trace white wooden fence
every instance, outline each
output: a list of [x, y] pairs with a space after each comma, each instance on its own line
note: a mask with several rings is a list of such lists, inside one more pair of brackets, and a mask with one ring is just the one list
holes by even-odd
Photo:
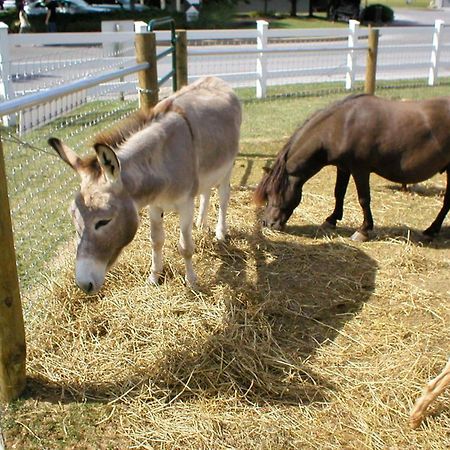
[[[364, 78], [367, 43], [367, 29], [360, 27], [358, 22], [351, 20], [348, 28], [322, 29], [269, 29], [267, 22], [258, 21], [256, 29], [236, 30], [188, 30], [188, 73], [190, 82], [206, 74], [220, 76], [236, 87], [251, 86], [255, 88], [257, 98], [266, 97], [268, 86], [298, 83], [314, 83], [328, 81], [336, 81], [350, 91], [354, 86], [354, 82]], [[35, 78], [45, 78], [49, 73], [63, 84], [68, 76], [81, 78], [115, 68], [119, 69], [134, 63], [133, 38], [133, 22], [105, 22], [100, 33], [14, 34], [8, 34], [6, 25], [0, 23], [0, 99], [8, 99], [51, 86], [42, 86], [36, 83], [27, 90], [27, 77], [20, 74], [20, 64], [25, 64]], [[381, 27], [378, 54], [377, 79], [426, 79], [429, 85], [436, 85], [440, 76], [450, 76], [450, 31], [440, 19], [433, 27]], [[82, 99], [80, 94], [52, 111], [42, 111], [43, 117], [33, 118], [43, 124], [48, 116], [53, 118], [88, 100], [88, 91]], [[51, 58], [44, 59], [37, 56], [49, 48], [61, 48], [64, 54], [70, 48], [78, 52], [75, 58], [72, 52], [61, 64]], [[109, 93], [116, 92], [123, 96], [124, 91], [135, 92], [136, 78], [116, 82], [105, 91]], [[22, 50], [34, 45], [36, 57], [18, 60]], [[156, 31], [157, 41], [162, 45], [170, 39], [169, 31]], [[166, 72], [171, 62], [167, 58], [158, 62], [160, 74]], [[15, 79], [21, 79], [21, 92], [16, 86]]]

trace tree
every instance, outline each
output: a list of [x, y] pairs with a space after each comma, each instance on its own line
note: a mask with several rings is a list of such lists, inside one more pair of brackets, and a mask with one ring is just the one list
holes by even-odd
[[290, 16], [292, 17], [296, 17], [297, 13], [297, 0], [290, 0], [291, 5]]

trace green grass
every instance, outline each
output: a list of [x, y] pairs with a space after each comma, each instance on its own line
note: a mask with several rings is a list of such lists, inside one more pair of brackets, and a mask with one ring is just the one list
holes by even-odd
[[[373, 0], [368, 2], [368, 5], [373, 4], [383, 4], [392, 8], [400, 8], [419, 9], [428, 8], [430, 2], [427, 0], [411, 0], [410, 4], [403, 0], [389, 0], [373, 1]], [[365, 5], [364, 1], [360, 4], [363, 6]]]

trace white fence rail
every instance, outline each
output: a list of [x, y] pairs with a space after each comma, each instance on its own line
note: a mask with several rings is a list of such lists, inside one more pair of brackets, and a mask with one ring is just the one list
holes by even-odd
[[[267, 22], [258, 21], [256, 29], [240, 30], [188, 30], [188, 72], [190, 82], [207, 74], [219, 76], [236, 87], [255, 86], [257, 99], [265, 97], [269, 86], [298, 83], [337, 82], [350, 91], [356, 82], [363, 79], [365, 72], [365, 52], [367, 48], [367, 30], [359, 27], [358, 21], [349, 21], [349, 28], [323, 29], [269, 29]], [[104, 22], [100, 33], [16, 34], [8, 34], [6, 25], [0, 23], [0, 100], [10, 99], [108, 71], [119, 70], [134, 64], [134, 25], [132, 21]], [[384, 27], [380, 29], [378, 56], [377, 79], [389, 80], [404, 79], [426, 79], [429, 85], [437, 84], [439, 76], [450, 76], [450, 31], [439, 19], [433, 27]], [[105, 95], [123, 96], [124, 92], [135, 93], [136, 76], [130, 76], [98, 88], [95, 94], [99, 94], [99, 89], [104, 89]], [[75, 96], [73, 104], [65, 104], [61, 111], [67, 111], [90, 99], [87, 93], [85, 97]], [[157, 41], [162, 46], [170, 40], [170, 31], [156, 31]], [[170, 57], [157, 62], [159, 73], [167, 73], [170, 69]], [[45, 114], [54, 118], [58, 112], [58, 108]]]

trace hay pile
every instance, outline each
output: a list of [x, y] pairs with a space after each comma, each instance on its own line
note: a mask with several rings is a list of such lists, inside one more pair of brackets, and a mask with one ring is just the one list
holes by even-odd
[[[444, 180], [439, 176], [420, 187], [420, 193], [403, 193], [374, 177], [373, 210], [377, 233], [372, 242], [354, 245], [347, 239], [362, 219], [354, 190], [350, 189], [343, 222], [336, 235], [322, 236], [317, 228], [332, 208], [332, 169], [326, 169], [306, 186], [303, 203], [290, 221], [286, 234], [260, 230], [249, 190], [234, 187], [229, 214], [230, 238], [226, 245], [215, 243], [211, 234], [195, 232], [197, 251], [194, 262], [201, 288], [194, 292], [183, 286], [183, 263], [175, 248], [178, 232], [176, 215], [167, 215], [166, 280], [159, 288], [148, 285], [150, 246], [146, 219], [137, 237], [121, 257], [99, 295], [87, 297], [73, 285], [73, 247], [62, 250], [58, 261], [53, 261], [47, 283], [24, 300], [33, 303], [32, 314], [27, 319], [30, 385], [27, 399], [14, 411], [7, 412], [14, 422], [6, 431], [7, 442], [22, 448], [92, 448], [99, 448], [288, 449], [365, 449], [406, 448], [441, 449], [450, 447], [448, 396], [442, 396], [432, 409], [432, 415], [416, 433], [407, 427], [408, 412], [423, 383], [443, 367], [450, 347], [448, 285], [450, 233], [448, 227], [432, 245], [415, 244], [407, 226], [420, 230], [429, 226], [443, 200], [438, 194]], [[262, 162], [238, 161], [234, 185], [255, 184]]]

